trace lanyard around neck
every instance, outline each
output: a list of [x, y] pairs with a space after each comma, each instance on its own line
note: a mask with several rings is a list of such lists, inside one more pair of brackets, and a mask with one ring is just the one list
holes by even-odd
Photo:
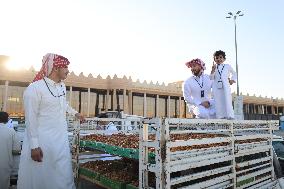
[[203, 88], [203, 75], [202, 75], [201, 74], [200, 79], [201, 77], [202, 76], [202, 83], [200, 84], [198, 80], [197, 80], [195, 76], [194, 78], [195, 80], [198, 84], [201, 89]]
[[[48, 85], [45, 79], [43, 78], [44, 81], [48, 89], [52, 96], [57, 97], [65, 96], [65, 94], [64, 90], [62, 90], [63, 94], [56, 96], [53, 94]], [[61, 87], [62, 89], [62, 86]]]
[[221, 71], [220, 73], [219, 66], [221, 65], [217, 65], [217, 69], [220, 76], [220, 80], [221, 79], [222, 73], [225, 66], [223, 63], [222, 67], [223, 66], [221, 70]]

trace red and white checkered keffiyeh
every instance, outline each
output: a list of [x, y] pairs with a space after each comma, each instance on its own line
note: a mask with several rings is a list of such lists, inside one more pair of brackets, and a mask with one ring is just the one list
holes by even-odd
[[204, 71], [206, 68], [205, 63], [200, 59], [196, 58], [198, 59], [193, 59], [185, 64], [188, 68], [191, 68], [194, 63], [199, 64], [202, 68]]
[[70, 63], [68, 59], [60, 55], [49, 53], [48, 53], [43, 57], [42, 62], [42, 66], [40, 70], [35, 77], [33, 81], [34, 82], [43, 79], [43, 77], [47, 77], [49, 76], [51, 72], [54, 67], [57, 68], [61, 68], [68, 67], [68, 66]]

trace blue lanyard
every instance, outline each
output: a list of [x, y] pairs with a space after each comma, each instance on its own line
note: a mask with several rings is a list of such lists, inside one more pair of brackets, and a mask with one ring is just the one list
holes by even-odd
[[219, 69], [219, 65], [217, 65], [217, 69], [220, 76], [220, 80], [221, 79], [222, 73], [225, 66], [224, 63], [221, 71], [220, 73]]
[[200, 84], [196, 78], [197, 77], [194, 78], [196, 82], [197, 82], [201, 89], [203, 88], [203, 75], [202, 78], [202, 83]]

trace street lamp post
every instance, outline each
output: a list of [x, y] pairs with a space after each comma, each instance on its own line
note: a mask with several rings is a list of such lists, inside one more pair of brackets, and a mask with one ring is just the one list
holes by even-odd
[[235, 31], [234, 29], [235, 43], [235, 50], [236, 58], [235, 56], [236, 61], [236, 65], [237, 81], [237, 96], [239, 96], [239, 81], [238, 66], [238, 61], [237, 46], [237, 35], [236, 37], [237, 28], [236, 21], [237, 17], [239, 17], [245, 15], [240, 12], [242, 11], [238, 11], [234, 14], [231, 12], [227, 13], [230, 15], [225, 18], [233, 18], [234, 20], [234, 27]]
[[236, 21], [237, 17], [245, 15], [240, 12], [242, 11], [238, 11], [234, 14], [231, 12], [227, 13], [230, 15], [225, 18], [233, 18], [234, 20], [234, 30], [235, 44], [236, 64], [237, 82], [237, 95], [234, 100], [234, 107], [235, 119], [239, 120], [243, 120], [244, 119], [243, 108], [243, 98], [241, 95], [240, 97], [239, 86], [238, 62], [237, 44], [237, 34], [236, 36], [237, 30], [237, 26]]

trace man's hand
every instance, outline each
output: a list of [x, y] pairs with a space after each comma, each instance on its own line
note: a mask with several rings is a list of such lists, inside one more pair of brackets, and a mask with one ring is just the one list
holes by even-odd
[[234, 84], [236, 82], [234, 80], [230, 80], [229, 78], [229, 81], [230, 85]]
[[209, 101], [205, 101], [200, 104], [200, 105], [206, 107], [204, 108], [209, 108], [210, 106], [210, 105]]
[[214, 61], [213, 62], [212, 69], [211, 70], [211, 74], [213, 74], [214, 73], [216, 69], [216, 65]]
[[75, 117], [81, 121], [79, 122], [84, 122], [85, 121], [85, 117], [79, 113], [77, 113], [76, 112]]
[[31, 149], [31, 157], [34, 161], [38, 162], [42, 162], [43, 154], [43, 153], [40, 147], [33, 149]]

